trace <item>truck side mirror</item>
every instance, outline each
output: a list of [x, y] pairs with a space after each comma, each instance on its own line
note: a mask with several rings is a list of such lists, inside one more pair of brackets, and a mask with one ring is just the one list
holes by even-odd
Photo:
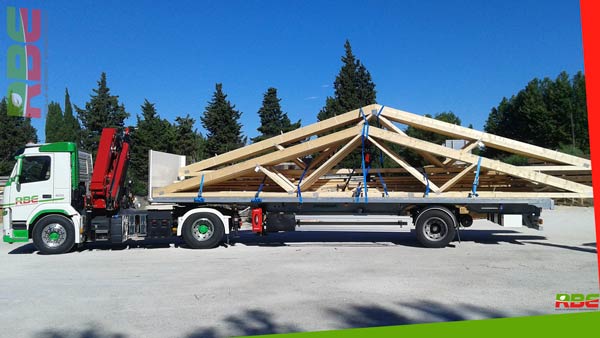
[[18, 192], [20, 189], [20, 182], [22, 171], [22, 164], [23, 156], [21, 155], [17, 156], [14, 158], [17, 160], [16, 164], [17, 168], [16, 169], [15, 182], [17, 190]]

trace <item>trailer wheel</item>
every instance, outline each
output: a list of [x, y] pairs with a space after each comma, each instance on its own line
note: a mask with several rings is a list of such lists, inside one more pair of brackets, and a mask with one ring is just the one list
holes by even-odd
[[193, 249], [206, 249], [215, 247], [222, 241], [224, 234], [224, 226], [221, 220], [215, 215], [208, 213], [198, 213], [187, 218], [182, 227], [182, 235], [186, 243]]
[[70, 251], [74, 245], [75, 241], [75, 232], [73, 224], [69, 218], [59, 215], [50, 215], [44, 217], [37, 222], [34, 226], [32, 234], [33, 242], [36, 248], [43, 254], [61, 254]]
[[456, 223], [449, 210], [441, 207], [437, 207], [435, 208], [426, 209], [417, 216], [416, 225], [416, 233], [418, 241], [424, 246], [430, 248], [441, 248], [446, 246], [455, 238], [456, 232]]

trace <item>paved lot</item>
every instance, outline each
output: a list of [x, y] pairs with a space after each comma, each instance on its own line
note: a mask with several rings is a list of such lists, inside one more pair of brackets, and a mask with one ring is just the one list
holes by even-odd
[[3, 323], [2, 337], [205, 337], [344, 328], [554, 313], [553, 303], [556, 292], [590, 293], [598, 290], [598, 278], [595, 234], [592, 208], [561, 207], [556, 210], [544, 212], [545, 228], [542, 232], [525, 228], [503, 228], [484, 221], [476, 221], [471, 229], [461, 232], [462, 242], [443, 249], [422, 249], [410, 233], [300, 233], [278, 234], [262, 238], [247, 234], [234, 246], [202, 251], [191, 250], [178, 243], [157, 242], [150, 244], [122, 246], [95, 245], [61, 256], [38, 255], [31, 244], [0, 245], [0, 317]]

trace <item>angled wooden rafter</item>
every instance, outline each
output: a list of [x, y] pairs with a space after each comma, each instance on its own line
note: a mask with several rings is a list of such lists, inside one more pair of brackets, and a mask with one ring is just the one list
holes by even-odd
[[[355, 110], [300, 128], [244, 147], [197, 162], [181, 168], [180, 173], [183, 176], [187, 176], [191, 173], [234, 162], [238, 162], [263, 153], [277, 144], [284, 146], [289, 143], [297, 142], [315, 135], [321, 134], [337, 128], [353, 123], [360, 122], [363, 118], [360, 113], [360, 109]], [[371, 105], [363, 108], [364, 113], [367, 117], [371, 116], [371, 110], [378, 105]]]
[[[379, 116], [379, 120], [380, 124], [390, 131], [393, 131], [401, 135], [406, 136], [407, 136], [406, 133], [396, 126], [390, 121], [384, 117], [383, 116]], [[426, 161], [439, 167], [444, 167], [444, 164], [438, 159], [434, 156], [424, 151], [416, 150], [416, 151], [419, 155], [423, 156]]]
[[[296, 165], [302, 169], [305, 169], [306, 165], [303, 160], [299, 158], [294, 158], [296, 159], [292, 159], [292, 160]], [[276, 144], [275, 147], [279, 150], [283, 150], [286, 148], [278, 144]]]
[[[472, 141], [468, 143], [464, 145], [464, 147], [459, 150], [466, 153], [468, 153], [470, 152], [478, 146], [478, 141]], [[457, 161], [454, 159], [447, 159], [443, 162], [444, 166], [448, 166], [453, 164], [453, 163]]]
[[293, 192], [296, 188], [295, 187], [290, 181], [281, 177], [274, 172], [271, 171], [267, 169], [262, 166], [258, 165], [256, 168], [261, 172], [263, 173], [272, 180], [278, 185], [285, 191], [289, 193]]
[[[206, 173], [204, 175], [204, 185], [208, 185], [227, 180], [244, 174], [254, 169], [258, 165], [272, 165], [284, 162], [300, 156], [304, 156], [319, 150], [326, 148], [343, 140], [353, 137], [361, 132], [361, 126], [356, 126], [324, 136], [309, 141], [294, 145], [285, 149], [266, 154], [249, 160]], [[197, 177], [193, 177], [170, 185], [160, 190], [159, 194], [197, 189], [199, 186], [199, 181]]]
[[[494, 160], [481, 157], [481, 164], [482, 167], [502, 172], [506, 174], [525, 179], [530, 181], [548, 185], [561, 189], [592, 196], [592, 188], [588, 186], [545, 174], [537, 171], [533, 171]], [[472, 154], [466, 153], [411, 137], [401, 135], [381, 129], [372, 127], [368, 133], [376, 138], [385, 140], [414, 149], [421, 149], [437, 155], [455, 159], [470, 164], [477, 163], [479, 157]]]
[[399, 110], [387, 107], [384, 107], [381, 115], [393, 121], [412, 126], [416, 128], [429, 131], [456, 138], [483, 142], [486, 146], [524, 156], [554, 162], [592, 168], [590, 160], [559, 152], [526, 143], [487, 133], [445, 122]]
[[381, 144], [371, 137], [369, 137], [370, 142], [380, 149], [389, 157], [393, 160], [419, 181], [425, 185], [429, 184], [430, 188], [433, 192], [437, 192], [440, 188], [432, 182], [427, 182], [424, 177], [422, 173], [413, 167], [396, 154], [390, 149], [383, 144]]
[[304, 179], [300, 185], [301, 191], [304, 191], [312, 186], [318, 179], [329, 171], [355, 149], [357, 148], [361, 141], [361, 135], [358, 135], [353, 138], [337, 152], [324, 163], [317, 169], [313, 172], [305, 179]]
[[472, 171], [476, 166], [477, 165], [473, 163], [468, 166], [462, 171], [456, 175], [451, 179], [441, 186], [438, 192], [443, 192], [451, 188], [452, 187], [459, 181], [468, 173]]

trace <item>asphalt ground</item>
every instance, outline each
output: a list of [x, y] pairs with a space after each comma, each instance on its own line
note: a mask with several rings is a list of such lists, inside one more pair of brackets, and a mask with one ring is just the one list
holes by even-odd
[[262, 238], [246, 232], [234, 244], [210, 250], [191, 250], [180, 241], [149, 241], [121, 245], [91, 244], [64, 255], [50, 256], [38, 254], [32, 244], [0, 244], [0, 316], [3, 328], [0, 332], [1, 337], [86, 337], [212, 337], [336, 329], [429, 322], [564, 313], [553, 308], [556, 293], [592, 293], [598, 291], [597, 253], [594, 225], [593, 208], [558, 207], [543, 212], [544, 231], [525, 228], [504, 228], [484, 220], [477, 220], [471, 228], [460, 232], [461, 241], [440, 250], [420, 247], [413, 233], [325, 232], [304, 232], [273, 234]]

